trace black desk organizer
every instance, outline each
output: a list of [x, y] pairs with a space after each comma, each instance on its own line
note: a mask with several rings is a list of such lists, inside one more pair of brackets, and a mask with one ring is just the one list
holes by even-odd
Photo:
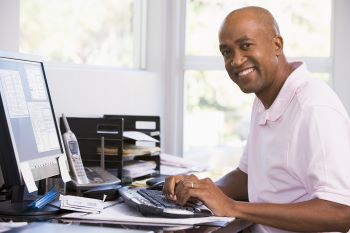
[[[160, 117], [158, 116], [147, 116], [125, 115], [106, 115], [101, 118], [70, 117], [66, 117], [71, 130], [76, 136], [78, 141], [82, 159], [85, 166], [101, 166], [101, 155], [97, 152], [97, 148], [101, 147], [101, 141], [103, 136], [104, 147], [112, 147], [117, 148], [117, 154], [114, 156], [104, 156], [104, 167], [107, 169], [117, 169], [117, 176], [121, 179], [122, 183], [130, 183], [133, 179], [130, 177], [123, 175], [122, 170], [125, 162], [131, 160], [156, 161], [156, 172], [150, 174], [146, 176], [135, 178], [138, 179], [143, 179], [149, 177], [159, 176], [160, 172], [160, 157], [159, 153], [134, 156], [123, 157], [124, 142], [132, 144], [136, 142], [130, 139], [123, 138], [123, 131], [136, 131], [144, 133], [158, 140], [159, 141], [156, 146], [160, 147]], [[139, 128], [138, 125], [143, 122], [151, 123], [152, 127], [148, 128], [143, 127]], [[61, 117], [60, 124], [61, 134], [66, 131]]]

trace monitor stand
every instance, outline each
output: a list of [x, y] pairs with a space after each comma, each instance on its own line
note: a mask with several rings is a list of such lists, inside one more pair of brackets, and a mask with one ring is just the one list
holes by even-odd
[[[38, 209], [29, 208], [28, 206], [34, 201], [32, 200], [26, 200], [24, 193], [24, 185], [13, 185], [9, 190], [9, 194], [10, 198], [7, 199], [7, 201], [0, 202], [0, 216], [9, 216], [7, 217], [14, 216], [18, 217], [21, 216], [26, 217], [35, 216], [47, 216], [56, 215], [60, 210], [59, 201], [51, 203], [42, 208]], [[42, 184], [39, 183], [39, 190], [44, 188], [40, 188]]]

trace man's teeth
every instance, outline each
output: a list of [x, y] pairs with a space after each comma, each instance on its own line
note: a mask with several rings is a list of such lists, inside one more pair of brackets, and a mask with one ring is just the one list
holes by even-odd
[[249, 69], [244, 70], [238, 73], [238, 76], [243, 76], [248, 74], [254, 71], [254, 69], [253, 68], [249, 68]]

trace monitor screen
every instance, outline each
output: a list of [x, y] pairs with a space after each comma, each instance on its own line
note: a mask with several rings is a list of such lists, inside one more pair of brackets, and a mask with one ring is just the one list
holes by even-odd
[[48, 88], [43, 62], [36, 58], [18, 54], [9, 56], [0, 52], [0, 114], [1, 146], [0, 151], [2, 159], [0, 160], [5, 184], [14, 185], [23, 184], [20, 169], [22, 163], [28, 163], [33, 175], [34, 180], [39, 180], [59, 174], [59, 169], [57, 157], [64, 153], [56, 121]]

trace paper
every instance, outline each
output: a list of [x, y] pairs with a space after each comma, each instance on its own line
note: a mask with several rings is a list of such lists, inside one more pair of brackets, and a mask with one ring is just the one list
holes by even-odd
[[155, 142], [159, 142], [158, 140], [151, 137], [146, 134], [136, 131], [124, 131], [123, 133], [123, 137], [129, 138], [134, 140], [145, 141]]
[[58, 159], [58, 161], [61, 177], [64, 183], [71, 181], [71, 179], [68, 168], [67, 163], [67, 159], [65, 155], [60, 155]]
[[161, 164], [164, 165], [172, 166], [176, 167], [187, 168], [191, 171], [194, 171], [199, 172], [205, 170], [205, 166], [195, 161], [190, 160], [180, 157], [164, 153], [161, 153], [160, 156]]
[[216, 217], [216, 216], [197, 218], [174, 218], [152, 217], [144, 217], [138, 212], [134, 209], [128, 206], [124, 202], [110, 207], [105, 209], [99, 214], [95, 214], [73, 213], [67, 214], [62, 216], [62, 218], [79, 219], [89, 220], [112, 221], [121, 222], [144, 223], [162, 224], [169, 225], [191, 225], [204, 223], [221, 221], [222, 222], [230, 222], [235, 219], [232, 217]]
[[15, 222], [9, 221], [11, 222], [0, 222], [0, 233], [3, 232], [5, 232], [11, 230], [13, 228], [22, 227], [28, 224], [27, 222]]
[[25, 162], [22, 162], [20, 165], [20, 167], [23, 179], [27, 188], [29, 193], [33, 192], [38, 190], [38, 189], [35, 183], [33, 175], [30, 168], [29, 163]]
[[104, 207], [104, 200], [100, 200], [75, 196], [67, 195], [60, 195], [59, 201], [60, 199], [61, 203], [61, 209], [65, 209], [82, 212], [93, 213], [98, 213], [102, 211]]
[[[138, 146], [125, 143], [124, 142], [123, 156], [134, 156], [152, 154], [150, 155], [157, 154], [157, 156], [160, 152], [160, 147], [156, 147], [153, 145], [150, 147]], [[113, 156], [118, 155], [118, 148], [116, 147], [110, 146], [106, 146], [104, 149], [104, 153], [106, 156], [111, 155]], [[97, 147], [97, 153], [100, 154], [101, 154], [101, 147]], [[137, 141], [136, 143], [139, 142], [141, 141]], [[150, 142], [153, 143], [155, 142]]]
[[149, 161], [137, 160], [133, 160], [135, 161], [131, 161], [123, 166], [123, 175], [129, 176], [132, 178], [140, 177], [143, 176], [148, 175], [152, 173], [155, 173], [156, 165], [157, 165], [155, 161]]
[[181, 167], [171, 166], [161, 164], [160, 167], [160, 174], [163, 175], [169, 176], [172, 175], [186, 174], [192, 171], [191, 170], [191, 169]]

